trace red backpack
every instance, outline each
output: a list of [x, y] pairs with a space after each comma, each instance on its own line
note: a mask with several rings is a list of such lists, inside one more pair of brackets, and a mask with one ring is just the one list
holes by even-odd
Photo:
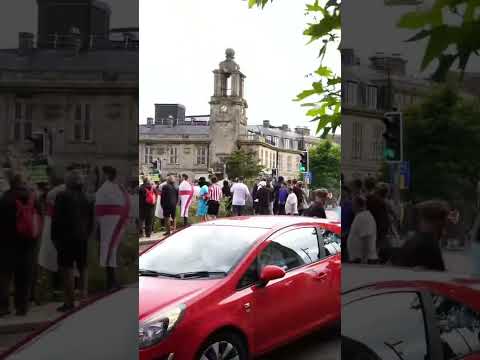
[[16, 225], [17, 235], [23, 238], [32, 239], [36, 239], [39, 237], [41, 230], [41, 218], [35, 206], [35, 196], [36, 195], [32, 194], [26, 204], [17, 199], [16, 202], [16, 212], [17, 210]]
[[156, 203], [156, 194], [154, 189], [152, 188], [148, 189], [148, 188], [145, 189], [146, 193], [146, 200], [145, 200], [147, 204], [151, 205], [155, 205]]

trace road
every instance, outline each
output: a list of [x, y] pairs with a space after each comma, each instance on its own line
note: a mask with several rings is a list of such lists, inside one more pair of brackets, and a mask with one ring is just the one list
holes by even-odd
[[30, 331], [28, 332], [9, 334], [4, 334], [0, 333], [0, 356], [1, 358], [1, 354], [20, 342], [33, 333]]
[[327, 329], [312, 334], [280, 349], [270, 354], [264, 356], [256, 360], [289, 360], [293, 359], [298, 360], [337, 360], [341, 359], [341, 342], [338, 329]]

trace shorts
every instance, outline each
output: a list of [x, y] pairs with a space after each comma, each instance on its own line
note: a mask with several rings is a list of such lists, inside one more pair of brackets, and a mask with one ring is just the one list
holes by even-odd
[[219, 207], [220, 205], [218, 201], [211, 200], [209, 201], [208, 202], [208, 210], [207, 214], [210, 215], [214, 216], [218, 216], [219, 211]]
[[166, 208], [168, 209], [163, 209], [163, 214], [164, 218], [168, 218], [175, 219], [176, 217], [176, 208], [171, 208], [173, 209]]

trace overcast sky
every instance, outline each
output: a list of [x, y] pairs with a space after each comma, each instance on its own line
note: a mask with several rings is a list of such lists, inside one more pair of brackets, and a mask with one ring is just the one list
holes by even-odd
[[[407, 71], [411, 74], [419, 74], [421, 64], [428, 39], [416, 42], [404, 42], [418, 31], [397, 28], [397, 24], [402, 14], [416, 10], [418, 6], [385, 6], [384, 0], [347, 0], [342, 2], [342, 48], [354, 48], [364, 64], [368, 62], [368, 58], [378, 52], [391, 53], [398, 53], [407, 60]], [[467, 71], [480, 71], [480, 58], [476, 56], [470, 59]], [[424, 0], [423, 4], [418, 7], [419, 10], [431, 6], [434, 0]], [[447, 21], [455, 21], [457, 17], [452, 17], [445, 13]], [[432, 66], [425, 70], [425, 74], [437, 67], [432, 62]]]
[[[302, 35], [306, 22], [304, 1], [278, 0], [263, 9], [249, 9], [245, 1], [237, 0], [178, 0], [172, 1], [140, 0], [140, 106], [141, 122], [146, 122], [146, 117], [154, 115], [154, 103], [180, 103], [186, 106], [186, 112], [191, 115], [210, 114], [209, 100], [213, 92], [213, 71], [225, 57], [225, 49], [231, 47], [236, 51], [236, 60], [242, 72], [247, 76], [245, 84], [245, 97], [249, 106], [247, 113], [249, 124], [258, 124], [267, 119], [276, 125], [288, 124], [292, 127], [311, 125], [305, 111], [298, 103], [292, 101], [297, 94], [308, 87], [312, 80], [304, 76], [318, 67], [318, 46], [305, 46], [308, 38]], [[340, 54], [334, 54], [329, 63], [340, 72]]]

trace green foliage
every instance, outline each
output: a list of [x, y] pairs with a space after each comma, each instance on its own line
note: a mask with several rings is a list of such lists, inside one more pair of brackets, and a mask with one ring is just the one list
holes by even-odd
[[406, 131], [405, 144], [406, 158], [410, 159], [412, 170], [412, 191], [422, 199], [440, 198], [450, 201], [461, 199], [468, 199], [474, 203], [477, 183], [480, 179], [480, 158], [474, 149], [480, 148], [480, 102], [461, 98], [455, 89], [445, 87], [436, 92], [422, 104], [407, 110], [405, 114], [405, 125]]
[[310, 170], [313, 175], [312, 187], [315, 188], [324, 187], [331, 190], [339, 188], [341, 169], [340, 171], [341, 151], [340, 146], [328, 140], [322, 140], [321, 142], [309, 150], [310, 164]]
[[[340, 86], [341, 80], [339, 75], [334, 74], [332, 70], [324, 65], [325, 54], [335, 45], [340, 35], [341, 20], [340, 13], [340, 0], [326, 0], [322, 6], [318, 0], [313, 1], [315, 2], [306, 5], [306, 16], [313, 17], [313, 22], [307, 24], [304, 35], [309, 37], [308, 44], [315, 43], [322, 43], [319, 47], [319, 67], [312, 73], [307, 76], [316, 78], [310, 89], [301, 91], [294, 100], [303, 103], [301, 105], [309, 108], [306, 114], [312, 118], [311, 122], [317, 122], [317, 131], [322, 137], [326, 137], [330, 133], [334, 133], [337, 128], [341, 126], [341, 99]], [[265, 7], [269, 0], [249, 0], [249, 6]], [[304, 101], [308, 98], [308, 102]]]
[[262, 171], [263, 167], [258, 164], [258, 160], [253, 152], [248, 152], [242, 149], [234, 151], [227, 159], [226, 162], [226, 172], [229, 178], [232, 179], [242, 176], [246, 178], [246, 179], [250, 179], [258, 176], [258, 174]]
[[[421, 66], [422, 71], [426, 69], [434, 60], [438, 60], [437, 67], [431, 78], [436, 81], [445, 81], [448, 72], [456, 61], [457, 62], [459, 71], [463, 74], [469, 60], [473, 54], [478, 55], [480, 47], [480, 18], [479, 13], [480, 5], [480, 1], [476, 0], [436, 0], [431, 8], [427, 10], [418, 12], [410, 12], [402, 16], [398, 23], [398, 26], [406, 29], [419, 30], [414, 36], [406, 41], [418, 41], [428, 38], [428, 43], [426, 48]], [[447, 13], [454, 14], [462, 20], [457, 24], [445, 24], [445, 16]]]

